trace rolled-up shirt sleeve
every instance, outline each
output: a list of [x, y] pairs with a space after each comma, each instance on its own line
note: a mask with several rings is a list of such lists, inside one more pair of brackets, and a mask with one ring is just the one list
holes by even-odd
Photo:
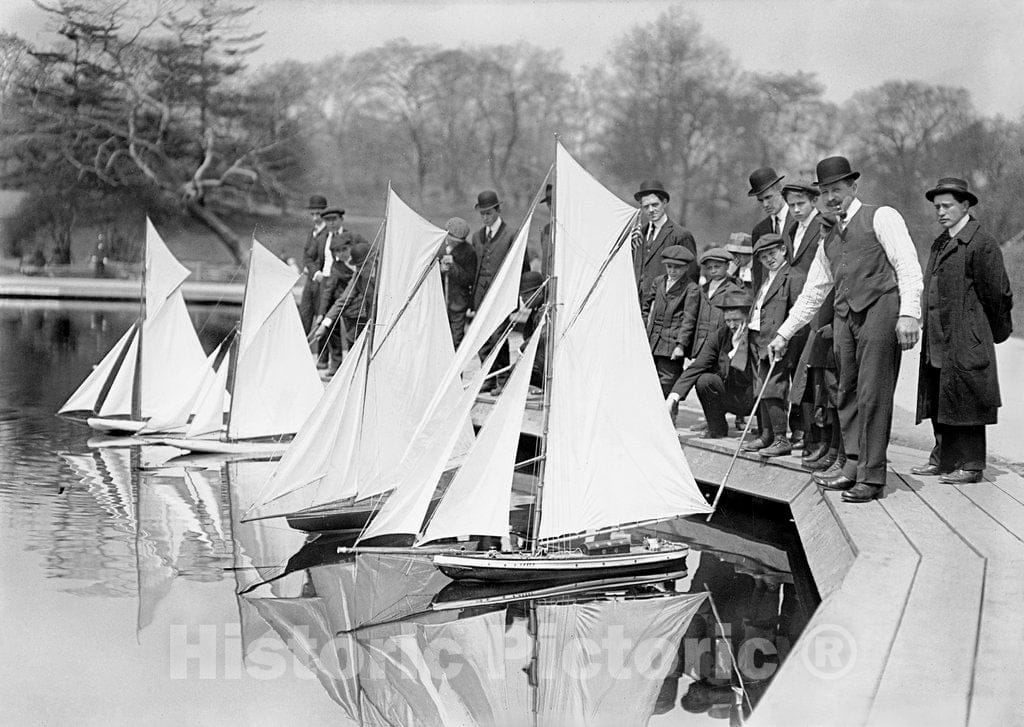
[[817, 250], [809, 269], [806, 281], [800, 294], [782, 325], [778, 329], [777, 334], [788, 340], [810, 322], [827, 297], [834, 285], [834, 279], [824, 251], [824, 245], [820, 245]]
[[901, 214], [892, 207], [882, 206], [876, 210], [872, 223], [873, 230], [895, 271], [899, 291], [900, 303], [899, 315], [912, 317], [917, 319], [921, 318], [921, 300], [923, 289], [923, 276], [916, 248]]

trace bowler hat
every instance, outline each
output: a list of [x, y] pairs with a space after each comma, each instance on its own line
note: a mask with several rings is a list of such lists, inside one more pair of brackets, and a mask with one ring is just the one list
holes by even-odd
[[352, 265], [359, 265], [363, 263], [369, 255], [370, 247], [367, 243], [355, 243], [350, 249], [350, 261]]
[[727, 249], [720, 247], [713, 247], [702, 253], [699, 259], [699, 263], [703, 264], [708, 261], [713, 261], [730, 262], [734, 260], [734, 256]]
[[751, 235], [744, 233], [730, 233], [729, 242], [726, 247], [726, 250], [735, 254], [753, 254], [751, 239]]
[[802, 193], [810, 197], [818, 197], [820, 194], [820, 189], [811, 181], [801, 179], [796, 181], [788, 183], [782, 187], [782, 193], [784, 198], [788, 192], [795, 192]]
[[784, 246], [785, 242], [781, 235], [773, 233], [767, 233], [758, 238], [753, 247], [753, 254], [756, 255], [765, 250], [780, 246]]
[[496, 192], [492, 190], [486, 190], [478, 193], [478, 200], [475, 209], [480, 210], [487, 210], [499, 206], [500, 203]]
[[667, 247], [662, 251], [661, 256], [664, 261], [669, 261], [678, 262], [684, 264], [688, 264], [694, 260], [694, 254], [686, 247], [679, 245], [672, 245]]
[[460, 240], [464, 240], [469, 236], [470, 230], [469, 224], [463, 219], [459, 217], [454, 217], [447, 220], [445, 227], [448, 235], [454, 239]]
[[969, 190], [969, 186], [967, 181], [962, 179], [949, 177], [939, 179], [937, 185], [924, 193], [929, 202], [934, 201], [934, 197], [940, 194], [949, 193], [965, 197], [969, 202], [971, 206], [977, 205], [979, 201], [976, 195]]
[[715, 306], [720, 309], [749, 309], [752, 302], [750, 295], [746, 291], [740, 290], [728, 292], [715, 302]]
[[645, 180], [640, 185], [640, 189], [634, 194], [634, 198], [638, 203], [645, 194], [657, 194], [664, 197], [665, 201], [669, 201], [671, 197], [660, 180]]
[[549, 182], [545, 187], [545, 191], [544, 196], [541, 201], [544, 203], [551, 203], [552, 199], [552, 195], [553, 185]]
[[814, 183], [820, 187], [829, 184], [846, 179], [856, 180], [860, 177], [860, 173], [852, 170], [850, 163], [847, 158], [840, 156], [834, 156], [820, 160], [816, 167], [816, 179]]
[[345, 210], [339, 207], [329, 207], [331, 208], [324, 209], [321, 213], [321, 217], [326, 217], [335, 215], [340, 217], [345, 215]]
[[325, 197], [318, 195], [311, 195], [307, 207], [308, 210], [324, 210], [327, 206], [327, 201]]
[[767, 166], [758, 169], [751, 173], [749, 177], [750, 189], [747, 196], [756, 196], [760, 194], [776, 183], [784, 179], [784, 175], [779, 175], [773, 167]]

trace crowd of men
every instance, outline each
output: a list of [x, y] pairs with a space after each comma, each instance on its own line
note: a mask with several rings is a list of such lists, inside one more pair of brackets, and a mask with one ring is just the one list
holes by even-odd
[[[739, 443], [744, 451], [775, 458], [802, 449], [801, 462], [823, 489], [843, 490], [842, 499], [859, 504], [877, 498], [884, 489], [895, 390], [901, 355], [923, 338], [918, 386], [918, 420], [931, 419], [936, 443], [927, 462], [913, 472], [954, 484], [980, 481], [985, 464], [985, 425], [995, 423], [1000, 401], [994, 345], [1009, 337], [1012, 296], [999, 245], [972, 212], [980, 202], [965, 180], [947, 176], [923, 194], [934, 207], [940, 229], [924, 271], [902, 215], [892, 206], [865, 204], [858, 196], [859, 174], [845, 157], [833, 156], [817, 163], [815, 180], [788, 180], [769, 165], [750, 173], [748, 193], [765, 212], [749, 234], [733, 233], [726, 244], [698, 251], [695, 236], [668, 216], [670, 193], [659, 180], [644, 181], [634, 196], [641, 209], [631, 239], [637, 292], [655, 367], [671, 416], [693, 390], [705, 414], [699, 437], [713, 440], [731, 435], [725, 415], [733, 414], [735, 430], [754, 434]], [[323, 365], [335, 371], [349, 344], [369, 320], [373, 285], [366, 240], [341, 228], [344, 211], [315, 196], [309, 201], [314, 223], [304, 246], [306, 284], [299, 308], [313, 344], [328, 340]], [[476, 199], [482, 225], [473, 235], [465, 219], [451, 218], [438, 256], [454, 345], [458, 345], [511, 245], [514, 233], [502, 218], [498, 194], [484, 190]], [[524, 261], [523, 307], [513, 322], [527, 323], [544, 305], [531, 299], [543, 282], [539, 260]], [[504, 371], [509, 359], [503, 355], [494, 367]], [[551, 205], [552, 190], [549, 184], [542, 202]]]

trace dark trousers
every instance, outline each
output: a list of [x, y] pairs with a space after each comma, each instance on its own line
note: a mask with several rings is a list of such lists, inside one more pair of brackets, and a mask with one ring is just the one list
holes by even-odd
[[313, 281], [311, 277], [307, 277], [300, 297], [299, 306], [299, 312], [304, 331], [308, 334], [311, 329], [313, 321], [319, 301], [320, 293], [320, 283]]
[[954, 425], [937, 423], [937, 406], [939, 399], [939, 381], [940, 369], [927, 365], [925, 372], [929, 401], [933, 404], [929, 413], [934, 431], [935, 443], [929, 457], [929, 463], [939, 467], [941, 472], [950, 472], [956, 469], [975, 471], [984, 471], [986, 460], [986, 438], [984, 425]]
[[738, 387], [727, 383], [716, 373], [703, 373], [697, 379], [694, 386], [705, 416], [709, 432], [716, 435], [724, 435], [729, 431], [725, 416], [728, 412], [742, 417], [749, 415], [753, 402], [753, 395], [750, 386]]
[[834, 350], [837, 358], [838, 384], [837, 406], [845, 452], [848, 459], [843, 473], [859, 482], [882, 486], [886, 482], [887, 450], [891, 432], [894, 393], [901, 355], [895, 329], [898, 318], [898, 294], [894, 291], [885, 294], [865, 310], [860, 312], [849, 311], [847, 316], [836, 315], [834, 322]]
[[457, 349], [463, 340], [467, 326], [468, 321], [465, 310], [458, 311], [448, 308], [447, 313], [454, 347]]
[[667, 356], [654, 355], [653, 357], [660, 384], [662, 389], [662, 396], [667, 397], [684, 370], [684, 358], [673, 360]]

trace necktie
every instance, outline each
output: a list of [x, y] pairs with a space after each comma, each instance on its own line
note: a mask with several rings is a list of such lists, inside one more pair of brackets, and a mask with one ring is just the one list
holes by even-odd
[[648, 227], [647, 241], [649, 242], [653, 240], [655, 236], [655, 227], [653, 223]]
[[774, 234], [779, 234], [781, 225], [780, 224], [778, 217], [774, 216], [772, 218], [772, 226]]

